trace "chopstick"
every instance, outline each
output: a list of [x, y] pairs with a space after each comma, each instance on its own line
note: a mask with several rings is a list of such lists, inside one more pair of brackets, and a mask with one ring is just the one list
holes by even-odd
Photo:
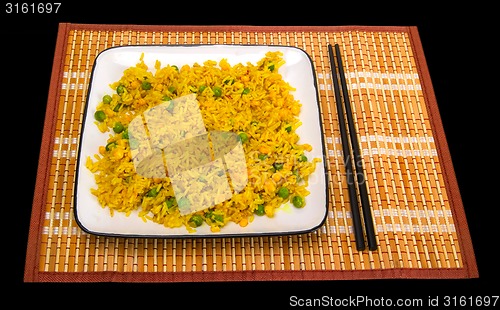
[[[366, 248], [365, 244], [364, 235], [365, 232], [369, 250], [377, 250], [377, 244], [370, 204], [366, 185], [366, 181], [354, 123], [342, 61], [339, 45], [335, 43], [335, 51], [336, 57], [334, 57], [331, 44], [328, 44], [328, 49], [337, 108], [343, 152], [351, 209], [356, 246], [357, 250], [362, 251]], [[361, 207], [364, 223], [364, 233], [361, 218], [359, 203]], [[335, 58], [337, 61], [337, 67], [335, 64]], [[339, 85], [340, 78], [341, 90]], [[348, 127], [348, 132], [346, 126], [346, 122]]]
[[347, 180], [350, 205], [351, 205], [351, 209], [356, 247], [358, 251], [362, 251], [366, 248], [365, 244], [364, 235], [360, 212], [358, 203], [357, 192], [354, 182], [354, 174], [352, 170], [353, 168], [351, 160], [351, 155], [349, 151], [349, 137], [348, 137], [342, 104], [339, 84], [336, 72], [336, 66], [331, 45], [329, 43], [328, 48], [331, 67], [333, 83], [336, 101], [337, 112], [339, 119], [339, 126], [340, 130], [343, 154]]

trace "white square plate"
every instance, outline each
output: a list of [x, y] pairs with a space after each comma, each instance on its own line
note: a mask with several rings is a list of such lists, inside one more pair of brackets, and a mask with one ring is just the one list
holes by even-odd
[[[327, 214], [328, 200], [327, 174], [316, 76], [312, 61], [307, 53], [298, 48], [286, 46], [243, 45], [175, 45], [171, 46], [130, 46], [114, 47], [104, 50], [96, 57], [91, 78], [79, 147], [74, 211], [76, 221], [83, 230], [92, 234], [111, 236], [136, 237], [219, 237], [296, 234], [314, 231], [324, 223]], [[94, 176], [85, 166], [86, 159], [93, 156], [99, 146], [105, 145], [109, 135], [100, 132], [94, 122], [93, 113], [104, 95], [111, 92], [110, 84], [119, 80], [125, 69], [136, 65], [143, 53], [145, 65], [152, 69], [157, 59], [163, 64], [177, 65], [179, 69], [183, 65], [201, 64], [208, 60], [218, 61], [224, 58], [232, 65], [240, 63], [245, 64], [249, 62], [255, 64], [270, 51], [282, 51], [285, 64], [278, 69], [283, 79], [296, 89], [293, 93], [295, 99], [300, 101], [302, 107], [299, 117], [303, 124], [295, 131], [300, 137], [299, 143], [309, 143], [314, 149], [307, 154], [308, 158], [321, 158], [322, 162], [317, 164], [315, 172], [309, 177], [307, 205], [300, 209], [284, 205], [276, 212], [274, 217], [258, 216], [244, 228], [234, 223], [229, 223], [216, 233], [211, 232], [207, 224], [199, 227], [195, 233], [189, 233], [185, 227], [169, 228], [151, 221], [145, 222], [134, 213], [128, 216], [116, 211], [112, 217], [108, 208], [103, 208], [91, 192], [91, 188], [96, 186]]]

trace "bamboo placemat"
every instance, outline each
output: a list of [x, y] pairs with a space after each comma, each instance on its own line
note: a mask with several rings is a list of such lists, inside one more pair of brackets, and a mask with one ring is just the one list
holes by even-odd
[[[35, 190], [25, 269], [25, 282], [150, 282], [316, 280], [392, 278], [474, 278], [479, 276], [463, 207], [417, 28], [410, 26], [392, 27], [376, 26], [210, 26], [100, 25], [61, 23], [59, 27]], [[317, 76], [329, 178], [330, 200], [327, 220], [319, 230], [308, 234], [287, 236], [203, 239], [150, 239], [105, 237], [86, 234], [78, 226], [73, 217], [73, 196], [78, 144], [85, 102], [94, 59], [104, 49], [114, 46], [139, 44], [260, 44], [293, 46], [303, 49], [311, 56]], [[327, 47], [335, 42], [340, 45], [363, 158], [379, 247], [376, 251], [356, 251], [353, 237], [349, 203]]]

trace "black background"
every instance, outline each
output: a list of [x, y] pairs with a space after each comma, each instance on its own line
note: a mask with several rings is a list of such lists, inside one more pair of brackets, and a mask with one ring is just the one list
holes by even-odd
[[[279, 309], [288, 308], [290, 296], [295, 295], [304, 298], [317, 298], [323, 296], [339, 298], [362, 295], [378, 298], [424, 298], [449, 295], [466, 296], [499, 295], [497, 280], [498, 273], [497, 236], [494, 229], [497, 219], [493, 214], [500, 205], [495, 197], [496, 154], [494, 148], [498, 135], [492, 117], [498, 104], [498, 66], [494, 60], [496, 35], [492, 31], [495, 20], [487, 16], [495, 9], [484, 5], [464, 6], [434, 6], [409, 3], [381, 1], [370, 5], [355, 3], [351, 5], [323, 4], [319, 2], [290, 3], [284, 2], [211, 2], [193, 3], [184, 1], [180, 4], [167, 1], [134, 1], [103, 5], [103, 1], [63, 1], [58, 14], [6, 14], [5, 1], [2, 6], [2, 34], [1, 38], [2, 61], [0, 69], [2, 98], [0, 104], [4, 109], [2, 157], [7, 170], [3, 173], [3, 221], [6, 225], [2, 253], [3, 266], [11, 266], [8, 278], [3, 280], [8, 290], [19, 294], [6, 294], [20, 306], [34, 302], [51, 307], [96, 306], [105, 303], [110, 306], [131, 305], [138, 301], [140, 308], [158, 305], [171, 309], [176, 301], [194, 308], [201, 307], [219, 308], [262, 307]], [[344, 25], [417, 26], [425, 54], [460, 189], [474, 247], [480, 275], [479, 279], [427, 280], [294, 281], [290, 282], [241, 282], [138, 284], [118, 283], [23, 283], [23, 277], [28, 233], [46, 105], [58, 26], [62, 22], [76, 23], [202, 25]]]

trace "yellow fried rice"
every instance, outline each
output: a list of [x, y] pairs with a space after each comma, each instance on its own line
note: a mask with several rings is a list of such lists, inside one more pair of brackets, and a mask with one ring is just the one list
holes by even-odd
[[[272, 217], [285, 202], [300, 208], [306, 207], [308, 178], [314, 171], [319, 158], [307, 158], [306, 153], [312, 150], [310, 144], [301, 144], [296, 129], [302, 125], [299, 118], [301, 103], [293, 97], [294, 88], [285, 81], [278, 71], [285, 62], [280, 52], [269, 52], [255, 64], [250, 63], [230, 65], [225, 58], [219, 61], [209, 60], [201, 64], [177, 66], [155, 62], [154, 70], [150, 70], [141, 57], [136, 65], [125, 70], [119, 80], [111, 84], [109, 93], [102, 98], [95, 111], [96, 125], [102, 133], [109, 135], [106, 145], [99, 147], [94, 157], [87, 158], [86, 167], [94, 174], [96, 185], [91, 191], [102, 206], [109, 209], [111, 213], [118, 212], [137, 214], [145, 221], [151, 221], [163, 225], [167, 228], [185, 227], [189, 232], [194, 232], [200, 225], [209, 225], [212, 232], [218, 232], [226, 225], [232, 222], [244, 227], [250, 224], [256, 216]], [[133, 142], [129, 134], [129, 125], [135, 117], [159, 105], [194, 94], [207, 132], [232, 132], [238, 136], [244, 151], [247, 171], [246, 186], [229, 198], [208, 208], [187, 214], [181, 214], [179, 206], [180, 202], [174, 193], [172, 182], [168, 174], [164, 177], [148, 177], [137, 173], [134, 161]]]

